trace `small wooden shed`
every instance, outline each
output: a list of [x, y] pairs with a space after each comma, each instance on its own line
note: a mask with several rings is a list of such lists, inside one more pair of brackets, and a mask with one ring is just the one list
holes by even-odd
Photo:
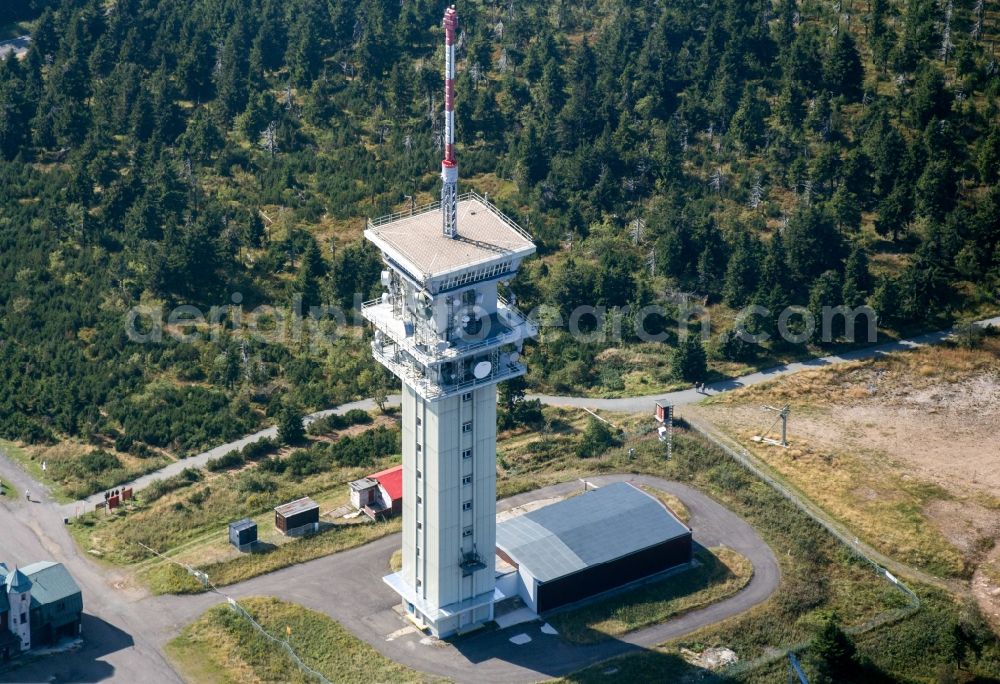
[[249, 518], [246, 518], [229, 524], [229, 539], [231, 544], [241, 550], [245, 550], [258, 541], [258, 524]]
[[281, 505], [275, 508], [275, 527], [288, 536], [317, 530], [319, 525], [319, 505], [307, 496], [295, 501]]

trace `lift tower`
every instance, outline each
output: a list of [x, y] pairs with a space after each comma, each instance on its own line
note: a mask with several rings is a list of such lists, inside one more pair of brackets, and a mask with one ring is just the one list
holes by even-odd
[[454, 143], [454, 37], [458, 17], [453, 7], [445, 12], [446, 58], [445, 137], [441, 202], [368, 222], [365, 237], [380, 250], [385, 269], [380, 276], [384, 291], [380, 298], [362, 305], [362, 315], [374, 325], [373, 357], [402, 380], [403, 527], [402, 570], [383, 578], [401, 597], [404, 610], [411, 619], [440, 637], [472, 628], [492, 619], [495, 585], [496, 419], [496, 385], [527, 372], [519, 357], [523, 340], [538, 333], [534, 326], [498, 293], [498, 285], [512, 280], [523, 259], [536, 252], [531, 236], [484, 198], [472, 192], [458, 194]]

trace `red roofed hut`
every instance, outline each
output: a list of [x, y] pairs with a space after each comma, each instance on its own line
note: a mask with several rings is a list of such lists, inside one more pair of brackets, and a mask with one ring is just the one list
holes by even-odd
[[387, 518], [400, 514], [402, 509], [402, 464], [373, 474], [350, 483], [352, 505], [353, 505], [374, 520]]

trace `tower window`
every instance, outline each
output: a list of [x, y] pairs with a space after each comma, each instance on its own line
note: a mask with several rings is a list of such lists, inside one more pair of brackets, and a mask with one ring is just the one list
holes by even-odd
[[418, 453], [422, 452], [422, 448], [421, 444], [417, 443], [416, 446], [416, 452]]
[[462, 506], [462, 511], [467, 511], [472, 509], [472, 502], [470, 499], [469, 501], [465, 501]]
[[462, 537], [463, 536], [464, 538], [471, 537], [473, 534], [473, 528], [470, 526], [464, 528]]
[[23, 611], [20, 615], [20, 624], [26, 624], [27, 620], [27, 613]]
[[420, 417], [416, 417], [416, 426], [418, 427], [422, 425], [422, 421]]
[[471, 401], [472, 397], [472, 392], [467, 392], [462, 395], [462, 401], [464, 402]]
[[462, 478], [462, 481], [463, 485], [468, 485], [472, 483], [473, 477], [472, 475], [467, 475]]
[[464, 433], [468, 433], [472, 431], [472, 421], [467, 421], [462, 424], [462, 432]]
[[462, 458], [464, 459], [468, 459], [472, 457], [472, 449], [464, 449], [462, 453]]

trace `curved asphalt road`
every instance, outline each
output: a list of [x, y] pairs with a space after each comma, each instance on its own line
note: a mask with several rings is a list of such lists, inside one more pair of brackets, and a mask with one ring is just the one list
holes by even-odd
[[[426, 648], [411, 634], [389, 640], [384, 636], [399, 628], [400, 621], [390, 607], [397, 599], [380, 581], [379, 563], [387, 569], [387, 558], [399, 543], [395, 535], [353, 550], [291, 567], [229, 588], [233, 595], [271, 594], [317, 608], [333, 616], [393, 659], [424, 671], [433, 672], [461, 681], [516, 681], [560, 674], [629, 650], [658, 643], [732, 616], [766, 599], [778, 585], [778, 569], [772, 553], [747, 524], [704, 495], [681, 484], [639, 476], [602, 476], [592, 480], [599, 483], [622, 478], [650, 482], [679, 496], [691, 509], [697, 540], [706, 545], [725, 543], [752, 560], [756, 574], [748, 587], [734, 597], [659, 625], [637, 631], [622, 639], [576, 648], [540, 632], [536, 626], [520, 630], [532, 636], [532, 642], [519, 648], [491, 633], [471, 635], [445, 648]], [[180, 680], [162, 654], [162, 647], [178, 630], [220, 599], [215, 595], [152, 598], [128, 586], [119, 570], [99, 564], [81, 554], [61, 520], [86, 501], [62, 507], [52, 501], [45, 487], [30, 478], [8, 458], [0, 456], [0, 477], [13, 483], [20, 492], [31, 491], [35, 502], [0, 499], [0, 560], [23, 565], [45, 557], [65, 563], [85, 592], [87, 642], [77, 653], [43, 659], [11, 672], [0, 670], [0, 682], [47, 681], [95, 682], [105, 680], [175, 682]], [[946, 330], [903, 341], [788, 365], [709, 385], [708, 394], [758, 383], [789, 373], [845, 361], [863, 359], [943, 341], [954, 333]], [[545, 403], [630, 412], [647, 412], [656, 400], [686, 405], [704, 397], [692, 389], [637, 398], [597, 399], [535, 395]], [[155, 480], [273, 434], [272, 428], [170, 465], [131, 484], [138, 490]], [[498, 507], [516, 505], [524, 497], [544, 497], [579, 484], [565, 483], [498, 503]], [[364, 400], [312, 415], [307, 420], [332, 412], [374, 407], [374, 401]], [[980, 326], [1000, 325], [1000, 316], [978, 322]], [[469, 661], [478, 665], [470, 675]]]
[[[403, 630], [406, 624], [397, 611], [398, 596], [381, 581], [392, 552], [400, 547], [399, 533], [356, 548], [290, 567], [222, 589], [227, 595], [239, 598], [258, 595], [272, 595], [326, 613], [389, 658], [417, 670], [460, 682], [523, 682], [563, 675], [610, 657], [652, 646], [739, 614], [768, 599], [780, 584], [780, 569], [772, 552], [750, 525], [705, 494], [686, 485], [650, 476], [620, 474], [589, 477], [588, 484], [599, 486], [622, 480], [649, 485], [676, 495], [689, 510], [696, 543], [709, 547], [724, 545], [746, 556], [754, 566], [754, 576], [743, 590], [724, 600], [619, 638], [579, 647], [542, 632], [538, 622], [472, 634], [450, 643], [427, 640], [415, 630]], [[87, 612], [101, 616], [88, 618], [86, 645], [82, 651], [53, 659], [42, 659], [7, 674], [0, 672], [0, 681], [54, 681], [93, 682], [108, 678], [135, 681], [141, 676], [159, 682], [179, 681], [161, 655], [162, 645], [209, 607], [225, 599], [217, 594], [148, 597], [115, 588], [115, 577], [103, 577], [103, 570], [81, 557], [59, 520], [42, 528], [31, 526], [14, 540], [37, 533], [58, 538], [47, 554], [65, 562], [85, 591]], [[566, 495], [581, 489], [581, 482], [574, 480], [525, 493], [497, 502], [498, 513], [531, 501]], [[7, 502], [19, 510], [17, 520], [23, 526], [41, 504]], [[528, 634], [532, 642], [519, 646], [509, 641], [511, 635]], [[19, 548], [19, 558], [31, 553], [29, 549]]]
[[[775, 555], [748, 523], [706, 495], [686, 485], [650, 476], [621, 474], [590, 477], [588, 483], [599, 486], [625, 480], [655, 487], [676, 495], [689, 509], [696, 542], [708, 547], [724, 545], [748, 557], [755, 569], [750, 583], [734, 596], [671, 620], [613, 639], [583, 646], [570, 644], [555, 636], [542, 633], [539, 622], [517, 625], [501, 630], [470, 634], [451, 643], [426, 641], [415, 630], [388, 640], [387, 636], [405, 626], [396, 610], [399, 597], [381, 581], [381, 574], [388, 574], [388, 558], [400, 545], [400, 535], [393, 535], [362, 547], [271, 573], [225, 589], [227, 593], [239, 597], [263, 594], [275, 595], [328, 614], [390, 659], [418, 670], [460, 682], [524, 682], [564, 675], [610, 657], [652, 646], [739, 614], [768, 599], [779, 585], [780, 571]], [[577, 492], [583, 487], [578, 480], [539, 489], [498, 502], [498, 512], [529, 502]], [[511, 635], [528, 634], [533, 641], [520, 647], [509, 641]]]

